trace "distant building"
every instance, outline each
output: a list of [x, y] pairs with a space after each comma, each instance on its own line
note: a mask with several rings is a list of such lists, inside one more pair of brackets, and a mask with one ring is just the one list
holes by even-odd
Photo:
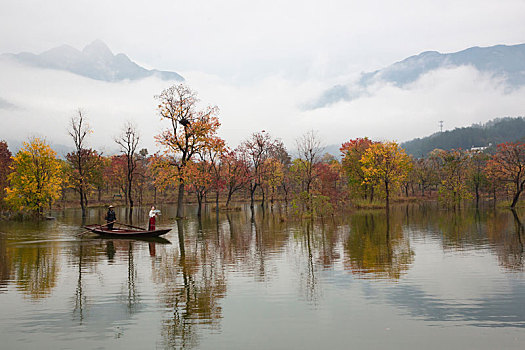
[[483, 152], [489, 147], [493, 144], [489, 143], [488, 146], [481, 146], [477, 147], [473, 146], [470, 148], [470, 151], [477, 152]]

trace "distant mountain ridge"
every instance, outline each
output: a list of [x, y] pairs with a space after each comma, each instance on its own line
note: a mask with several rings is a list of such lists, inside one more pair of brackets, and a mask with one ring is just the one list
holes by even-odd
[[498, 143], [522, 141], [525, 141], [525, 118], [521, 117], [512, 118], [508, 117], [506, 118], [497, 118], [484, 124], [474, 124], [468, 127], [459, 128], [449, 131], [439, 132], [427, 137], [418, 138], [402, 143], [401, 147], [405, 149], [407, 153], [417, 158], [427, 156], [429, 152], [437, 148], [446, 150], [455, 149], [470, 149], [473, 147], [487, 147], [491, 144], [494, 148]]
[[160, 71], [155, 69], [149, 70], [142, 67], [129, 59], [125, 54], [121, 53], [114, 55], [105, 43], [99, 40], [96, 40], [80, 51], [68, 45], [63, 45], [49, 50], [37, 55], [32, 53], [25, 52], [17, 54], [7, 53], [0, 56], [1, 57], [11, 59], [20, 63], [41, 68], [54, 69], [66, 71], [96, 80], [111, 82], [116, 82], [124, 80], [136, 80], [152, 76], [156, 76], [163, 80], [184, 81], [183, 77], [177, 73], [168, 71]]
[[313, 109], [323, 107], [342, 100], [351, 100], [361, 95], [363, 92], [359, 90], [378, 82], [392, 83], [396, 86], [403, 87], [415, 81], [421, 76], [435, 69], [465, 66], [474, 66], [479, 72], [487, 73], [500, 78], [512, 88], [520, 87], [525, 85], [525, 44], [517, 45], [499, 45], [488, 47], [472, 47], [458, 52], [442, 54], [436, 51], [428, 51], [408, 58], [377, 71], [362, 74], [358, 82], [358, 91], [351, 91], [347, 85], [337, 85], [325, 91], [313, 105], [308, 107]]

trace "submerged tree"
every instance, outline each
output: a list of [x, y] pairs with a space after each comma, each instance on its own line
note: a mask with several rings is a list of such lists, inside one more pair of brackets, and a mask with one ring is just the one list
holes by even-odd
[[4, 205], [4, 199], [6, 195], [5, 189], [8, 184], [8, 176], [12, 170], [10, 167], [12, 163], [12, 155], [8, 147], [7, 142], [4, 141], [0, 141], [0, 210]]
[[361, 160], [365, 181], [382, 183], [385, 192], [387, 209], [388, 209], [391, 191], [407, 174], [411, 165], [410, 159], [402, 148], [395, 142], [386, 142], [382, 143], [376, 143], [370, 146], [365, 152]]
[[498, 150], [489, 162], [487, 166], [490, 173], [499, 180], [512, 185], [513, 189], [513, 197], [511, 205], [511, 208], [515, 208], [521, 194], [525, 187], [525, 143], [504, 143], [497, 146]]
[[46, 142], [34, 137], [30, 142], [24, 142], [24, 146], [16, 155], [13, 159], [12, 169], [13, 171], [8, 177], [10, 185], [7, 189], [6, 201], [14, 208], [23, 211], [31, 212], [41, 217], [45, 207], [51, 204], [60, 197], [62, 180], [62, 174], [61, 163], [56, 157], [56, 152], [49, 147]]
[[227, 193], [226, 207], [228, 208], [232, 198], [232, 196], [246, 186], [250, 181], [250, 166], [247, 160], [239, 150], [228, 150], [222, 154], [221, 162], [223, 167], [223, 173], [225, 185]]
[[466, 154], [460, 150], [454, 150], [446, 151], [440, 150], [436, 152], [439, 156], [441, 161], [440, 178], [441, 182], [439, 190], [439, 199], [448, 206], [451, 206], [455, 208], [460, 204], [462, 200], [470, 198], [470, 194], [467, 187], [467, 180], [468, 158]]
[[171, 157], [170, 165], [177, 170], [176, 174], [179, 188], [177, 204], [177, 212], [176, 216], [180, 219], [183, 215], [183, 201], [185, 186], [185, 174], [186, 167], [189, 161], [208, 144], [210, 139], [215, 135], [220, 125], [217, 117], [218, 107], [208, 107], [202, 111], [197, 108], [198, 100], [194, 91], [184, 84], [179, 84], [171, 87], [163, 91], [156, 97], [159, 101], [158, 107], [161, 118], [169, 121], [170, 126], [159, 135], [156, 136], [157, 142], [165, 148], [165, 153]]
[[307, 199], [306, 206], [307, 204], [307, 211], [311, 206], [311, 197], [312, 185], [318, 174], [317, 175], [316, 166], [320, 163], [322, 154], [324, 148], [322, 145], [317, 133], [312, 130], [306, 133], [296, 140], [298, 155], [298, 161], [301, 165], [297, 168], [301, 172], [300, 177], [302, 178], [304, 187], [303, 190]]
[[374, 142], [365, 137], [366, 138], [356, 138], [342, 144], [340, 149], [342, 156], [342, 167], [344, 172], [345, 172], [349, 188], [354, 193], [360, 194], [365, 200], [369, 198], [371, 203], [374, 198], [374, 183], [370, 183], [365, 177], [362, 166], [360, 161], [366, 151]]
[[75, 147], [75, 151], [68, 153], [66, 159], [71, 169], [69, 179], [70, 184], [79, 193], [80, 204], [82, 212], [82, 216], [85, 217], [87, 204], [88, 180], [89, 172], [90, 174], [89, 164], [92, 160], [93, 152], [85, 147], [85, 139], [92, 131], [88, 124], [87, 124], [83, 113], [80, 109], [77, 111], [78, 115], [71, 118], [69, 133], [74, 142]]
[[487, 175], [485, 172], [486, 165], [489, 158], [489, 156], [482, 152], [473, 151], [467, 153], [469, 158], [468, 162], [467, 177], [467, 182], [470, 187], [474, 193], [475, 197], [476, 207], [478, 207], [480, 198], [480, 192], [485, 188], [488, 183], [487, 179]]
[[121, 134], [115, 138], [115, 142], [119, 145], [126, 161], [126, 170], [127, 198], [130, 208], [134, 208], [133, 194], [132, 196], [133, 183], [133, 179], [135, 175], [137, 167], [137, 148], [140, 138], [139, 132], [131, 122], [127, 122], [124, 127]]
[[[270, 135], [263, 130], [263, 131], [257, 133], [253, 133], [250, 139], [246, 140], [241, 144], [240, 149], [241, 153], [243, 153], [242, 157], [248, 161], [250, 165], [250, 180], [248, 184], [249, 185], [250, 199], [250, 207], [253, 211], [254, 205], [254, 199], [257, 188], [261, 187], [268, 169], [265, 165], [267, 160], [270, 156], [275, 144], [275, 140], [272, 139]], [[263, 204], [264, 202], [264, 191], [261, 189], [263, 196]]]

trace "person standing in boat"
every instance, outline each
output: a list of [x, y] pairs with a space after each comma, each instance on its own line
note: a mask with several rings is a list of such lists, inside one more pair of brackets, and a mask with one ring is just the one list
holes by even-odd
[[157, 211], [153, 205], [149, 213], [149, 224], [148, 229], [149, 231], [153, 231], [155, 230], [156, 218], [158, 211], [158, 209]]
[[113, 209], [114, 208], [112, 204], [108, 207], [108, 211], [105, 218], [107, 222], [107, 224], [106, 225], [108, 230], [113, 230], [113, 226], [115, 221], [116, 221], [116, 215]]

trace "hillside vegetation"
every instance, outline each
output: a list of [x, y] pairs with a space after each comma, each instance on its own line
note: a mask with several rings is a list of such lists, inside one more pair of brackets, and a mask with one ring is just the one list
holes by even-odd
[[469, 149], [472, 147], [486, 147], [492, 144], [494, 146], [499, 143], [519, 141], [525, 139], [525, 119], [522, 117], [508, 118], [496, 118], [484, 124], [474, 124], [468, 127], [459, 128], [449, 131], [439, 132], [424, 138], [418, 138], [406, 142], [401, 145], [407, 153], [416, 157], [425, 157], [428, 153], [437, 148], [445, 150], [458, 149]]

